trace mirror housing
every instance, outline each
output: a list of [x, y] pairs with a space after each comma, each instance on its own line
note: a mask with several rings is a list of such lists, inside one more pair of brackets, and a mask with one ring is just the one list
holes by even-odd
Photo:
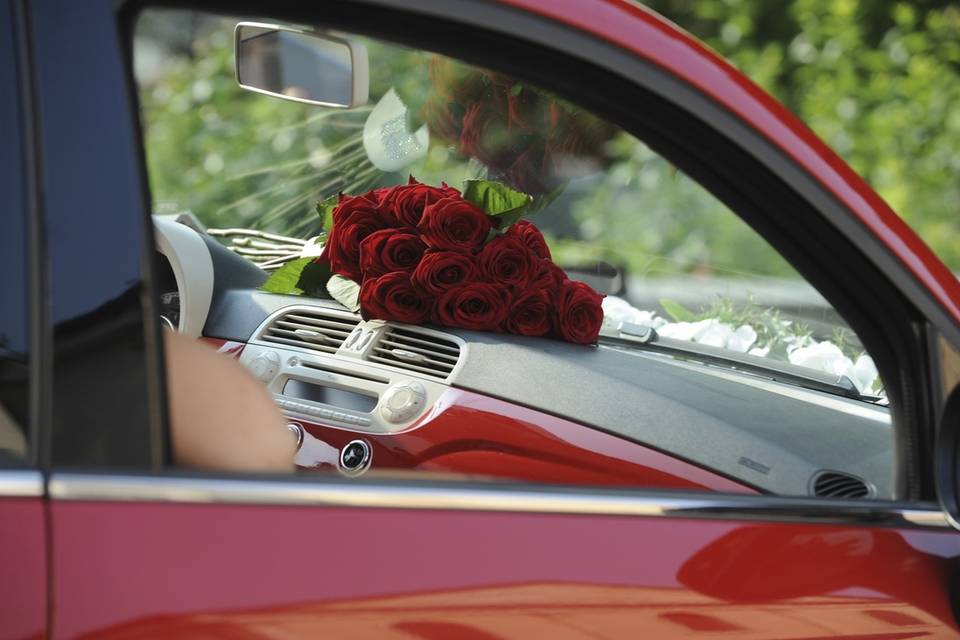
[[243, 89], [288, 100], [326, 107], [351, 108], [367, 104], [369, 89], [369, 67], [366, 49], [362, 44], [328, 34], [277, 25], [242, 21], [235, 26], [235, 72], [238, 85]]

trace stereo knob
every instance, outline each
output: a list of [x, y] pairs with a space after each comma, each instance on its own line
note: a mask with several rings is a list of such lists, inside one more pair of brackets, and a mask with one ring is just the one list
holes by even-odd
[[278, 354], [273, 351], [264, 351], [251, 360], [248, 366], [254, 376], [264, 382], [268, 382], [276, 376], [279, 370], [281, 362]]
[[426, 389], [418, 382], [411, 381], [396, 384], [390, 387], [384, 394], [381, 401], [380, 413], [388, 422], [397, 423], [405, 422], [413, 418], [420, 413], [426, 403]]
[[353, 440], [343, 447], [340, 453], [339, 460], [339, 469], [344, 475], [353, 476], [361, 474], [367, 470], [370, 466], [372, 458], [372, 453], [370, 445], [364, 440]]

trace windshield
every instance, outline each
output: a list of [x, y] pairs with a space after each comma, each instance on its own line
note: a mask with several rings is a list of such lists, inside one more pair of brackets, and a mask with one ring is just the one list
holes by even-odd
[[[542, 232], [553, 262], [603, 295], [601, 338], [635, 326], [653, 328], [662, 336], [783, 362], [850, 379], [865, 395], [883, 392], [876, 369], [855, 335], [825, 300], [794, 271], [786, 261], [720, 201], [626, 131], [536, 85], [435, 54], [358, 36], [348, 38], [365, 49], [369, 62], [369, 91], [365, 101], [347, 108], [308, 105], [243, 90], [234, 77], [233, 30], [236, 20], [190, 17], [180, 38], [159, 30], [188, 15], [156, 10], [139, 21], [137, 36], [137, 73], [141, 88], [151, 189], [157, 213], [190, 212], [229, 247], [271, 271], [309, 252], [308, 244], [326, 241], [323, 202], [416, 181], [439, 188], [447, 184], [460, 190], [470, 180], [502, 184], [530, 198], [524, 216]], [[231, 231], [252, 229], [269, 235]]]

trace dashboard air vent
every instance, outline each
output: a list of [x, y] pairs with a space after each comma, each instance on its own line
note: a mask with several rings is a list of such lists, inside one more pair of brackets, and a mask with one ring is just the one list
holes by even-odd
[[813, 486], [813, 491], [816, 496], [823, 497], [846, 498], [867, 498], [871, 493], [870, 487], [862, 480], [848, 474], [831, 471], [823, 471], [814, 477]]
[[394, 327], [390, 327], [367, 358], [370, 360], [444, 379], [448, 377], [457, 363], [461, 347], [455, 342], [430, 333]]
[[335, 353], [350, 333], [359, 323], [359, 318], [312, 309], [291, 311], [280, 316], [269, 325], [260, 338], [265, 341], [294, 346], [327, 353]]

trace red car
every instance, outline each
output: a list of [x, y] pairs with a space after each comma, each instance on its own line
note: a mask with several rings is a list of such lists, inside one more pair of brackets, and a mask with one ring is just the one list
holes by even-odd
[[[4, 637], [289, 637], [462, 639], [671, 637], [718, 634], [741, 638], [906, 638], [958, 636], [957, 431], [960, 419], [960, 283], [863, 180], [783, 107], [685, 32], [629, 0], [459, 0], [197, 1], [184, 11], [145, 1], [0, 0], [0, 182], [6, 203], [0, 239], [0, 585], [0, 634]], [[184, 466], [173, 453], [161, 336], [170, 329], [226, 352], [264, 384], [297, 439], [296, 474], [232, 473]], [[214, 408], [238, 402], [229, 394], [201, 399]]]

